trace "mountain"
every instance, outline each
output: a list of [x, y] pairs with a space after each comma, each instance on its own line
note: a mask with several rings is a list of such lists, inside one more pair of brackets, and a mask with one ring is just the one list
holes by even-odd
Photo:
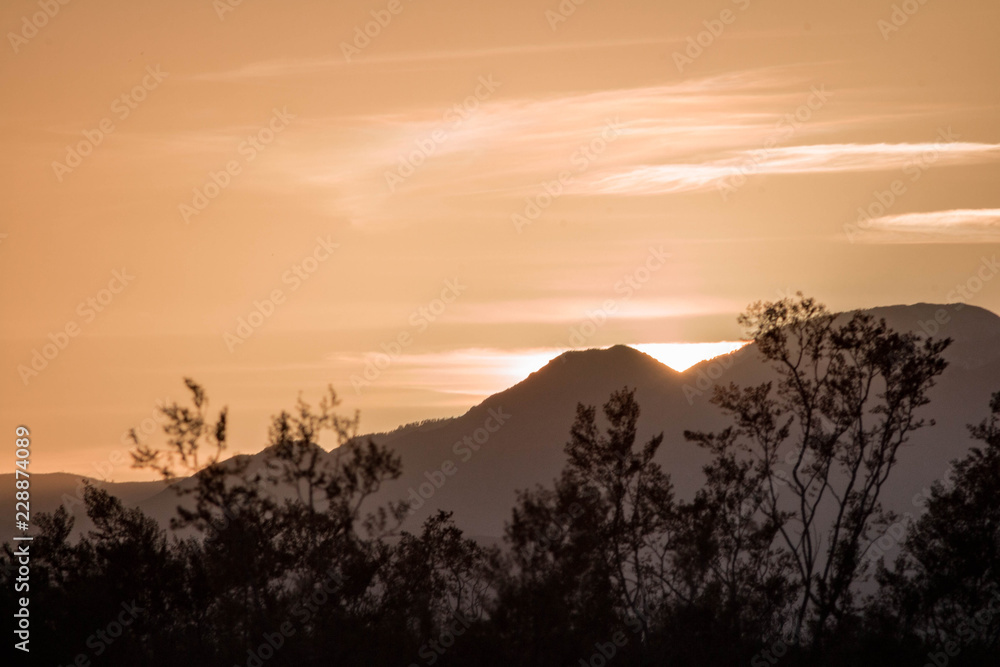
[[[737, 352], [703, 362], [681, 373], [628, 346], [564, 353], [514, 386], [488, 398], [459, 417], [406, 426], [371, 438], [394, 449], [403, 460], [403, 476], [382, 488], [376, 501], [409, 498], [420, 505], [407, 520], [406, 528], [417, 531], [421, 522], [439, 509], [453, 510], [457, 524], [469, 534], [489, 539], [501, 535], [519, 490], [552, 482], [564, 465], [563, 449], [579, 403], [602, 406], [612, 392], [627, 386], [635, 389], [640, 408], [639, 438], [643, 440], [663, 431], [665, 439], [657, 457], [670, 476], [680, 497], [690, 497], [702, 483], [701, 469], [708, 457], [683, 438], [683, 431], [722, 428], [726, 422], [709, 400], [713, 384], [733, 382], [745, 386], [767, 381], [772, 375], [752, 343]], [[933, 482], [946, 476], [951, 460], [963, 455], [971, 444], [965, 424], [978, 423], [986, 414], [991, 393], [1000, 389], [1000, 316], [970, 305], [915, 304], [871, 309], [868, 313], [885, 319], [893, 328], [955, 339], [945, 356], [951, 364], [931, 392], [931, 403], [925, 410], [937, 423], [919, 432], [901, 453], [899, 462], [883, 493], [887, 505], [901, 513], [919, 511], [919, 500]], [[127, 504], [135, 504], [164, 522], [177, 506], [177, 495], [155, 483], [113, 486], [110, 490], [127, 494]], [[32, 475], [33, 489], [54, 489], [31, 499], [35, 511], [55, 508], [61, 485], [75, 486], [76, 476], [62, 475]], [[12, 495], [13, 483], [1, 482], [4, 495]]]
[[[39, 512], [52, 512], [63, 504], [76, 516], [76, 530], [88, 530], [93, 527], [82, 510], [85, 481], [118, 497], [128, 506], [140, 506], [171, 486], [165, 481], [113, 483], [68, 473], [51, 473], [49, 474], [30, 474], [30, 514], [33, 522]], [[15, 503], [15, 473], [0, 474], [0, 497], [7, 507], [13, 508]], [[15, 529], [13, 512], [3, 518], [2, 528], [5, 535], [19, 534]]]
[[[492, 396], [459, 418], [377, 438], [378, 442], [394, 449], [403, 458], [403, 477], [385, 487], [384, 497], [406, 497], [422, 505], [410, 518], [416, 525], [439, 508], [454, 510], [457, 523], [475, 535], [499, 535], [515, 501], [516, 490], [551, 482], [564, 464], [563, 446], [575, 417], [577, 403], [602, 405], [614, 390], [632, 386], [648, 418], [640, 421], [640, 437], [649, 437], [667, 425], [679, 425], [681, 416], [690, 409], [683, 395], [684, 376], [647, 355], [624, 345], [608, 349], [566, 352], [513, 387]], [[667, 463], [668, 470], [700, 469], [700, 453], [677, 448], [677, 459]]]
[[[453, 510], [457, 524], [475, 535], [500, 535], [515, 500], [517, 490], [552, 482], [564, 465], [563, 446], [568, 439], [577, 403], [602, 406], [612, 392], [625, 386], [634, 387], [641, 410], [638, 438], [645, 439], [663, 431], [665, 438], [657, 459], [671, 477], [679, 497], [691, 497], [703, 482], [701, 468], [709, 458], [683, 438], [683, 431], [719, 429], [727, 424], [709, 400], [715, 383], [758, 384], [773, 377], [753, 344], [736, 352], [703, 362], [680, 373], [627, 346], [565, 353], [517, 385], [490, 397], [461, 417], [424, 428], [406, 429], [377, 439], [402, 454], [404, 477], [385, 488], [384, 498], [407, 497], [418, 503], [428, 497], [412, 518], [414, 525], [440, 508]], [[871, 309], [867, 312], [898, 330], [926, 333], [940, 319], [936, 336], [948, 336], [956, 340], [946, 353], [950, 365], [931, 392], [932, 403], [924, 409], [937, 423], [919, 432], [900, 455], [900, 461], [883, 493], [887, 505], [901, 513], [919, 511], [914, 502], [937, 480], [946, 476], [950, 460], [962, 456], [970, 445], [966, 425], [985, 418], [991, 393], [1000, 389], [1000, 317], [974, 306], [919, 304]], [[474, 451], [462, 440], [484, 426], [490, 410], [510, 415], [506, 423]]]

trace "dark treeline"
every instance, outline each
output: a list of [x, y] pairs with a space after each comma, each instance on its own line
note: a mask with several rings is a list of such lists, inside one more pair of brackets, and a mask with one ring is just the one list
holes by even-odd
[[[687, 441], [711, 454], [702, 489], [691, 499], [675, 498], [669, 476], [656, 461], [663, 435], [644, 442], [636, 438], [640, 409], [630, 389], [614, 392], [602, 410], [580, 405], [565, 448], [566, 468], [550, 486], [522, 491], [512, 511], [502, 548], [486, 548], [463, 536], [447, 512], [438, 513], [412, 534], [399, 528], [409, 509], [401, 502], [373, 508], [372, 496], [402, 472], [399, 456], [356, 435], [357, 419], [338, 416], [334, 392], [316, 407], [303, 403], [274, 417], [264, 457], [220, 460], [226, 445], [226, 411], [211, 417], [202, 387], [188, 380], [193, 405], [167, 407], [164, 447], [141, 446], [135, 462], [168, 478], [196, 469], [171, 532], [97, 488], [87, 487], [84, 501], [93, 529], [73, 539], [73, 519], [64, 508], [38, 519], [31, 574], [32, 663], [43, 665], [213, 666], [414, 665], [914, 665], [996, 665], [1000, 653], [1000, 392], [969, 433], [976, 446], [954, 468], [953, 484], [935, 484], [923, 514], [908, 526], [893, 562], [873, 556], [877, 540], [899, 520], [879, 499], [902, 448], [933, 412], [926, 395], [947, 365], [942, 356], [949, 343], [894, 331], [865, 314], [835, 317], [809, 298], [753, 305], [740, 320], [775, 371], [774, 381], [755, 387], [719, 386], [713, 399], [730, 424], [720, 432], [685, 432]], [[14, 602], [12, 546], [4, 548], [3, 595]], [[340, 445], [328, 455], [317, 444], [323, 431], [335, 432]]]

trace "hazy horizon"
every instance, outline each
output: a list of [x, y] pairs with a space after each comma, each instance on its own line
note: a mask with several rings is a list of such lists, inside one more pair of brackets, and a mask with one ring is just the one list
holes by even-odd
[[896, 15], [893, 2], [796, 3], [791, 0], [612, 4], [517, 0], [497, 6], [444, 0], [360, 3], [120, 3], [98, 0], [64, 4], [36, 27], [37, 2], [0, 7], [7, 45], [0, 76], [8, 93], [0, 104], [8, 144], [2, 174], [5, 214], [0, 225], [0, 337], [4, 341], [0, 424], [38, 430], [34, 471], [86, 471], [121, 447], [123, 432], [155, 416], [159, 403], [184, 399], [182, 377], [204, 384], [215, 408], [231, 405], [234, 451], [258, 451], [271, 415], [334, 384], [347, 411], [360, 410], [364, 430], [379, 431], [420, 419], [454, 415], [516, 381], [559, 351], [628, 343], [678, 367], [716, 351], [699, 345], [740, 341], [736, 317], [749, 303], [803, 291], [839, 311], [901, 303], [967, 302], [1000, 313], [995, 251], [1000, 237], [997, 26], [1000, 6], [975, 0], [919, 4], [916, 13]]

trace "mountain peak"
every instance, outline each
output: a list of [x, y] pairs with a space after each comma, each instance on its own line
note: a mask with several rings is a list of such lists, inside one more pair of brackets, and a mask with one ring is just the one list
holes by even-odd
[[1000, 330], [1000, 317], [991, 311], [978, 306], [965, 303], [955, 303], [941, 304], [920, 302], [909, 305], [893, 305], [876, 307], [859, 311], [881, 318], [885, 318], [894, 328], [907, 329], [919, 327], [919, 323], [937, 319], [942, 324], [955, 324], [962, 326]]
[[966, 303], [934, 304], [930, 303], [919, 303], [911, 305], [899, 305], [879, 307], [861, 311], [878, 318], [884, 318], [889, 326], [898, 331], [908, 331], [935, 338], [953, 338], [953, 343], [945, 355], [948, 360], [968, 368], [977, 367], [1000, 359], [1000, 316], [986, 309]]
[[651, 356], [632, 347], [622, 344], [617, 344], [607, 348], [594, 348], [566, 351], [550, 361], [546, 366], [572, 364], [602, 364], [627, 363], [641, 365], [653, 365], [670, 370], [669, 368]]
[[627, 345], [618, 344], [608, 348], [595, 348], [566, 351], [550, 361], [543, 367], [528, 377], [538, 376], [539, 380], [550, 377], [563, 381], [574, 379], [584, 373], [583, 380], [588, 376], [602, 376], [619, 374], [630, 377], [653, 376], [657, 377], [677, 375], [677, 372], [651, 356]]
[[566, 351], [517, 384], [489, 398], [477, 407], [490, 407], [524, 401], [537, 401], [541, 404], [551, 401], [553, 396], [571, 392], [579, 396], [600, 395], [604, 401], [611, 391], [627, 386], [636, 387], [669, 382], [680, 376], [678, 372], [647, 354], [626, 345], [619, 344], [608, 348], [596, 348]]

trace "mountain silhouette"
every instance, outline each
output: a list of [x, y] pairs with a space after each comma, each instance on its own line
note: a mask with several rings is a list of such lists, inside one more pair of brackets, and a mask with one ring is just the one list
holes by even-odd
[[[712, 430], [727, 424], [710, 399], [716, 383], [752, 386], [773, 378], [753, 344], [679, 372], [628, 346], [564, 353], [517, 385], [488, 398], [462, 416], [422, 428], [404, 429], [377, 439], [402, 454], [404, 475], [384, 489], [385, 497], [407, 497], [424, 505], [414, 513], [414, 526], [439, 508], [455, 511], [456, 523], [474, 535], [499, 536], [515, 499], [516, 490], [548, 483], [559, 474], [565, 461], [563, 451], [578, 403], [601, 406], [615, 389], [634, 387], [641, 410], [638, 439], [643, 440], [663, 431], [665, 440], [657, 459], [670, 475], [678, 495], [689, 499], [703, 482], [701, 469], [709, 457], [682, 437], [685, 430]], [[945, 355], [951, 364], [931, 393], [932, 400], [923, 413], [936, 424], [918, 432], [904, 450], [884, 492], [885, 505], [901, 514], [918, 512], [931, 484], [947, 476], [950, 461], [964, 454], [970, 445], [966, 424], [978, 423], [986, 414], [991, 392], [1000, 389], [1000, 316], [973, 306], [921, 304], [871, 309], [867, 312], [898, 330], [927, 335], [920, 323], [933, 322], [942, 309], [949, 317], [936, 333], [956, 340]], [[456, 444], [482, 427], [490, 409], [503, 409], [511, 419], [472, 454]], [[456, 470], [437, 488], [442, 468], [446, 461], [453, 461]]]
[[[395, 499], [410, 499], [415, 506], [404, 527], [412, 531], [439, 509], [454, 511], [455, 523], [471, 535], [491, 540], [501, 535], [519, 490], [552, 482], [566, 462], [563, 450], [579, 404], [602, 406], [612, 392], [627, 386], [635, 389], [641, 411], [638, 437], [641, 441], [663, 431], [665, 439], [658, 456], [678, 495], [689, 499], [702, 484], [701, 468], [709, 457], [682, 437], [685, 430], [712, 430], [727, 424], [710, 400], [714, 384], [755, 385], [772, 379], [772, 371], [762, 361], [753, 343], [736, 352], [699, 363], [681, 373], [628, 346], [565, 352], [514, 386], [489, 397], [460, 416], [407, 425], [393, 431], [366, 436], [393, 449], [403, 460], [403, 476], [383, 486], [371, 506]], [[950, 365], [931, 392], [931, 401], [923, 413], [936, 424], [920, 431], [900, 453], [898, 464], [882, 495], [886, 506], [900, 513], [917, 514], [930, 485], [947, 476], [950, 461], [963, 455], [971, 445], [966, 426], [985, 417], [991, 393], [1000, 389], [1000, 317], [979, 307], [959, 304], [922, 304], [882, 307], [865, 311], [899, 330], [955, 339], [945, 356]], [[108, 486], [110, 492], [122, 494], [126, 504], [136, 505], [158, 520], [167, 522], [180, 500], [160, 482]], [[64, 492], [74, 496], [78, 475], [33, 475], [34, 511], [52, 511]], [[10, 495], [14, 486], [3, 479], [0, 475], [4, 495]], [[262, 464], [263, 454], [251, 455], [251, 467]], [[176, 484], [194, 484], [189, 478]]]

